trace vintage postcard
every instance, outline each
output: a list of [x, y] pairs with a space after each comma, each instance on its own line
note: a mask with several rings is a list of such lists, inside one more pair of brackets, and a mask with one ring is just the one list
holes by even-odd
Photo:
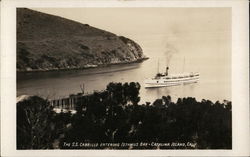
[[248, 5], [247, 1], [172, 1], [16, 1], [2, 1], [1, 24], [1, 96], [2, 100], [1, 115], [1, 141], [3, 156], [91, 156], [188, 156], [222, 156], [249, 155], [249, 109], [248, 40], [247, 35]]

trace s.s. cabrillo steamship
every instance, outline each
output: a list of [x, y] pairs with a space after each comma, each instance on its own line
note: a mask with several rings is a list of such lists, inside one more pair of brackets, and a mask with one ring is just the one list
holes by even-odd
[[166, 67], [166, 72], [164, 73], [160, 73], [158, 72], [154, 78], [147, 79], [144, 81], [145, 87], [145, 88], [156, 87], [162, 87], [173, 86], [185, 84], [196, 83], [200, 80], [199, 79], [200, 76], [198, 72], [194, 72], [178, 74], [173, 74], [169, 75], [168, 73], [169, 67]]

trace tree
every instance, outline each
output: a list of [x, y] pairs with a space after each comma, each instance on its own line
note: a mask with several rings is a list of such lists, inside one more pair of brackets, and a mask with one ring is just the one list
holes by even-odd
[[129, 91], [128, 91], [130, 99], [130, 101], [131, 101], [133, 105], [137, 105], [140, 100], [139, 93], [140, 88], [140, 84], [138, 82], [134, 83], [136, 82], [130, 82], [129, 87]]
[[55, 130], [55, 126], [52, 120], [53, 116], [54, 112], [53, 114], [52, 108], [48, 103], [47, 101], [37, 96], [32, 96], [27, 99], [17, 103], [17, 149], [47, 149], [52, 147], [53, 137], [53, 131]]

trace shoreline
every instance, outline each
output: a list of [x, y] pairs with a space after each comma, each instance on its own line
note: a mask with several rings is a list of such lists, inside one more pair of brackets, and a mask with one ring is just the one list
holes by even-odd
[[20, 73], [29, 73], [44, 72], [60, 71], [80, 70], [89, 69], [95, 68], [106, 67], [113, 65], [131, 64], [134, 63], [140, 63], [144, 61], [149, 59], [149, 57], [142, 57], [144, 58], [140, 58], [134, 61], [128, 62], [121, 62], [117, 63], [105, 64], [95, 65], [91, 65], [88, 67], [82, 67], [68, 68], [52, 69], [37, 69], [33, 70], [33, 69], [29, 71], [25, 70], [18, 70], [15, 72]]

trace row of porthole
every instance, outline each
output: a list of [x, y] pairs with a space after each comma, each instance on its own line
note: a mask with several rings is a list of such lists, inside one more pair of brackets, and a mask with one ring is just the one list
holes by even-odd
[[[177, 80], [177, 82], [179, 82], [184, 80]], [[194, 79], [186, 80], [185, 81], [189, 81]], [[167, 81], [164, 81], [164, 83], [168, 83]], [[159, 83], [159, 81], [156, 82], [156, 83]], [[169, 83], [171, 83], [169, 82]]]

